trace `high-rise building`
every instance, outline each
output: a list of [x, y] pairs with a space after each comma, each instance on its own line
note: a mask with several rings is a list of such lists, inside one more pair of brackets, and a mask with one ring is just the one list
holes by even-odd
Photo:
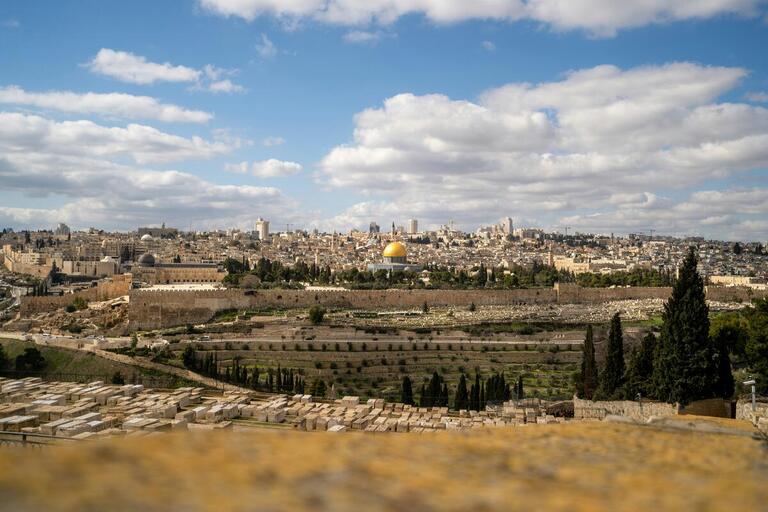
[[513, 228], [513, 222], [512, 218], [508, 217], [502, 219], [501, 224], [502, 229], [504, 233], [508, 235], [513, 234], [514, 229]]
[[416, 219], [410, 219], [408, 222], [408, 234], [413, 235], [418, 233], [418, 220]]
[[372, 221], [369, 226], [369, 234], [371, 234], [371, 235], [380, 233], [380, 226], [374, 221]]
[[269, 221], [262, 219], [260, 216], [255, 223], [255, 230], [258, 234], [260, 240], [267, 240], [269, 237]]

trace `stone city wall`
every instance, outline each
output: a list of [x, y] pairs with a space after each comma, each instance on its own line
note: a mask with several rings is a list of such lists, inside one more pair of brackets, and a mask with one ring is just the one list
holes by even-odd
[[101, 281], [94, 287], [89, 288], [74, 293], [57, 296], [44, 296], [40, 297], [30, 296], [23, 296], [20, 300], [20, 312], [22, 317], [34, 314], [51, 311], [64, 307], [72, 303], [75, 298], [79, 297], [89, 301], [102, 301], [128, 295], [131, 289], [132, 283], [132, 277], [130, 273], [116, 276], [109, 280]]
[[768, 297], [768, 290], [759, 290], [744, 286], [706, 286], [707, 300], [722, 302], [744, 302], [748, 303], [755, 299]]
[[490, 305], [503, 305], [523, 303], [555, 303], [557, 299], [555, 289], [525, 289], [521, 290], [383, 290], [361, 291], [257, 290], [248, 291], [238, 290], [171, 291], [133, 290], [130, 295], [129, 321], [133, 329], [149, 329], [204, 322], [211, 318], [215, 313], [222, 310], [272, 307], [277, 308], [307, 308], [313, 305], [354, 309], [407, 309], [420, 308], [425, 302], [430, 306], [466, 306], [474, 302], [477, 306]]
[[[430, 306], [452, 306], [463, 307], [473, 303], [478, 306], [497, 305], [569, 303], [598, 303], [619, 300], [658, 298], [665, 299], [672, 293], [670, 288], [629, 287], [625, 288], [582, 288], [577, 285], [556, 284], [553, 288], [502, 290], [332, 290], [321, 291], [301, 290], [252, 290], [246, 291], [237, 289], [193, 291], [171, 291], [135, 290], [131, 291], [129, 318], [131, 327], [135, 329], [152, 329], [205, 322], [222, 310], [272, 307], [281, 309], [304, 308], [317, 304], [329, 307], [356, 309], [407, 309], [420, 308], [425, 302]], [[746, 291], [731, 287], [727, 293], [722, 292], [720, 287], [709, 287], [708, 296], [715, 294], [715, 300], [730, 300], [742, 301], [739, 297], [747, 296]]]
[[622, 300], [653, 299], [657, 298], [666, 299], [670, 296], [672, 289], [669, 287], [626, 287], [602, 288], [582, 287], [578, 285], [569, 283], [556, 283], [554, 287], [557, 292], [559, 303], [597, 303], [609, 301]]

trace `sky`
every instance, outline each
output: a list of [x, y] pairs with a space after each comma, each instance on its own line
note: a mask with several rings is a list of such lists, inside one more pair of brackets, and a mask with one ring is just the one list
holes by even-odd
[[346, 231], [376, 222], [385, 227], [415, 218], [427, 230], [450, 222], [468, 231], [512, 216], [515, 225], [559, 231], [621, 234], [638, 232], [764, 242], [768, 239], [768, 13], [766, 0], [247, 0], [111, 0], [5, 0], [0, 3], [0, 227], [48, 229], [63, 221], [72, 227], [129, 230], [163, 223], [183, 229], [252, 229], [256, 217], [270, 219], [273, 231], [296, 228]]

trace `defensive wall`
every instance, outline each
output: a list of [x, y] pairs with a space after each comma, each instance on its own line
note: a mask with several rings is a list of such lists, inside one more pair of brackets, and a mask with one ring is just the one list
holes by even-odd
[[[406, 309], [419, 308], [425, 303], [430, 306], [451, 306], [464, 307], [473, 303], [478, 306], [497, 305], [573, 303], [599, 303], [616, 300], [659, 298], [667, 299], [671, 292], [670, 288], [631, 287], [625, 288], [582, 288], [573, 284], [563, 285], [557, 284], [553, 288], [502, 290], [328, 290], [321, 291], [303, 290], [242, 290], [238, 289], [181, 291], [131, 290], [130, 295], [129, 321], [132, 329], [152, 329], [205, 322], [222, 310], [274, 307], [279, 309], [306, 308], [316, 304], [333, 308], [362, 309]], [[755, 296], [750, 288], [739, 290], [734, 287], [723, 291], [723, 287], [711, 287], [707, 292], [711, 300], [748, 301]]]
[[60, 308], [65, 307], [73, 302], [75, 298], [82, 298], [88, 301], [102, 301], [128, 295], [131, 289], [132, 283], [132, 274], [124, 274], [115, 276], [109, 280], [101, 281], [95, 286], [74, 293], [57, 296], [44, 296], [40, 297], [32, 296], [23, 296], [20, 300], [20, 312], [22, 317], [39, 313], [53, 311]]

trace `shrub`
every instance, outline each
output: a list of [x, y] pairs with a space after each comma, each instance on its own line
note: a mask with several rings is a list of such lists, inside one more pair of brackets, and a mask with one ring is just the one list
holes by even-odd
[[315, 325], [322, 323], [326, 312], [325, 309], [319, 306], [315, 305], [309, 309], [309, 318], [311, 323]]
[[85, 299], [81, 297], [75, 297], [73, 301], [72, 302], [72, 306], [73, 306], [78, 310], [82, 310], [87, 308], [88, 306], [88, 301]]

